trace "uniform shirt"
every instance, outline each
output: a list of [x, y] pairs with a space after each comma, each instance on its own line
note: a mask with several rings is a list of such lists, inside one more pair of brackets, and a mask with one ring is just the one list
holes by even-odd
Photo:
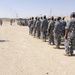
[[30, 28], [31, 24], [31, 20], [28, 21], [28, 25]]
[[33, 26], [35, 29], [36, 25], [37, 20], [34, 20], [34, 24]]
[[39, 19], [36, 23], [36, 29], [39, 30], [40, 30], [41, 22]]
[[61, 37], [62, 30], [62, 26], [60, 25], [62, 25], [60, 21], [58, 21], [57, 23], [56, 21], [54, 28], [54, 32], [57, 36], [60, 35]]
[[62, 20], [59, 21], [63, 24], [62, 25], [63, 30], [64, 30], [66, 25], [66, 21]]
[[62, 28], [62, 34], [60, 35], [64, 36], [65, 34], [65, 33], [66, 21], [62, 20], [60, 20], [60, 21], [62, 25], [61, 24]]
[[31, 20], [30, 24], [32, 29], [34, 26], [34, 20]]
[[40, 30], [42, 30], [42, 27], [43, 19], [40, 20], [41, 22]]
[[54, 21], [50, 21], [48, 25], [48, 33], [53, 33], [55, 22]]
[[47, 31], [48, 27], [48, 20], [46, 19], [45, 18], [42, 22], [42, 23], [41, 27], [42, 31]]
[[75, 18], [71, 19], [68, 21], [66, 28], [65, 26], [65, 29], [68, 29], [69, 33], [68, 31], [68, 36], [71, 37], [75, 37]]

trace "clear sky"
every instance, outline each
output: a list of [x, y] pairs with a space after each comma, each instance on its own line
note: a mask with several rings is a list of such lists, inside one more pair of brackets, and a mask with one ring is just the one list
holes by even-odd
[[22, 18], [27, 17], [37, 16], [41, 16], [45, 15], [50, 16], [50, 14], [54, 16], [54, 15], [57, 16], [61, 16], [68, 15], [72, 12], [75, 11], [75, 0], [0, 0], [0, 17], [24, 17]]

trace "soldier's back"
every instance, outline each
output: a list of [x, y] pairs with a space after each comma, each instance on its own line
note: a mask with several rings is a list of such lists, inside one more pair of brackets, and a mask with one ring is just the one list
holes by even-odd
[[47, 30], [48, 26], [48, 21], [49, 20], [45, 19], [43, 21], [43, 30]]
[[60, 35], [61, 37], [62, 29], [61, 22], [59, 21], [55, 23], [54, 30], [55, 34]]
[[39, 19], [36, 23], [36, 28], [39, 29], [40, 29], [41, 23], [41, 21]]
[[75, 37], [75, 18], [74, 18], [70, 20], [68, 26], [69, 24], [69, 31], [68, 35], [71, 37]]

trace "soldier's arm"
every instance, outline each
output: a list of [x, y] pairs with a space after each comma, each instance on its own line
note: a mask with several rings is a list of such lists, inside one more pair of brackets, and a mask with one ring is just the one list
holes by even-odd
[[50, 33], [51, 27], [52, 22], [50, 22], [48, 26], [49, 33]]
[[35, 28], [37, 28], [37, 21], [35, 24]]
[[69, 30], [71, 23], [71, 21], [69, 21], [66, 26], [65, 29], [65, 34], [64, 38], [67, 39], [67, 37]]
[[54, 31], [56, 33], [58, 28], [58, 24], [56, 23], [55, 22]]
[[41, 22], [40, 30], [41, 29], [42, 31], [43, 26], [43, 22]]
[[48, 24], [48, 30], [47, 30], [49, 34], [50, 25], [50, 21]]
[[64, 39], [67, 39], [68, 31], [68, 29], [65, 29], [65, 34]]

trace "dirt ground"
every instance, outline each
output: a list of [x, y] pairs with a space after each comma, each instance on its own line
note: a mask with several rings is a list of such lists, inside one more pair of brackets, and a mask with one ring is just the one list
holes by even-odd
[[28, 27], [19, 26], [16, 24], [15, 23], [11, 26], [9, 22], [5, 22], [1, 27], [0, 25], [0, 75], [75, 75], [75, 56], [69, 57], [64, 56], [63, 54], [65, 53], [64, 46], [61, 46], [62, 49], [58, 50], [58, 49], [56, 50], [52, 48], [55, 46], [51, 45], [48, 45], [48, 42], [43, 42], [43, 41], [33, 37], [28, 34]]

